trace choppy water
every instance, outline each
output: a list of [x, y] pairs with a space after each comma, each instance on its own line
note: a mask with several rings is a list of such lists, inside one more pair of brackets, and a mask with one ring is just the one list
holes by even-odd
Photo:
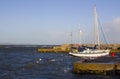
[[120, 79], [120, 77], [118, 76], [109, 76], [97, 75], [93, 75], [85, 74], [87, 75], [74, 74], [72, 71], [73, 66], [73, 62], [81, 60], [79, 59], [81, 58], [71, 56], [66, 53], [38, 53], [35, 48], [34, 50], [29, 48], [25, 49], [15, 49], [8, 48], [4, 49], [0, 49], [0, 79]]

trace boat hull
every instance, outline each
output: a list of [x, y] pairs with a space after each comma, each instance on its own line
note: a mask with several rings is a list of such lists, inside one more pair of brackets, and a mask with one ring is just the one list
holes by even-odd
[[99, 57], [109, 55], [110, 50], [97, 50], [91, 51], [87, 50], [89, 51], [78, 52], [78, 53], [69, 52], [69, 54], [74, 56], [81, 57]]

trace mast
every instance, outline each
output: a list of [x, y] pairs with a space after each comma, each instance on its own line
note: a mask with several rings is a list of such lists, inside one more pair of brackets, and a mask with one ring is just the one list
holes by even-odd
[[81, 40], [82, 42], [81, 38], [82, 40], [82, 32], [79, 28], [78, 32], [79, 34], [79, 45], [81, 45]]
[[100, 49], [100, 44], [99, 37], [98, 24], [98, 18], [97, 14], [96, 5], [94, 7], [94, 35], [95, 45], [98, 45], [98, 49]]
[[71, 42], [71, 46], [72, 44], [72, 31], [70, 34]]
[[70, 52], [72, 52], [72, 45], [73, 47], [72, 42], [72, 31], [70, 34], [71, 41], [70, 48]]

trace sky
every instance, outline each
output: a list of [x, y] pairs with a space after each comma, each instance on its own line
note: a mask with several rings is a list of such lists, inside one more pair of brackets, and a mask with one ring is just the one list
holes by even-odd
[[[0, 44], [32, 44], [41, 45], [66, 44], [71, 43], [70, 40], [70, 34], [72, 31], [72, 37], [73, 43], [79, 43], [80, 40], [81, 42], [82, 43], [94, 43], [94, 5], [96, 5], [99, 19], [104, 31], [108, 43], [120, 43], [120, 35], [119, 37], [120, 31], [120, 9], [119, 11], [120, 5], [120, 0], [0, 0]], [[79, 34], [79, 28], [82, 32], [81, 37]], [[82, 38], [81, 39], [81, 40], [78, 39]]]

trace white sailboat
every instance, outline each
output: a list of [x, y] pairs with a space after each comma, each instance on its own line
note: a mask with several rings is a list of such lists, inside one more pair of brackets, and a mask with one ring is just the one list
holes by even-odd
[[[96, 6], [94, 8], [94, 20], [95, 34], [95, 45], [97, 45], [98, 47], [98, 49], [92, 49], [85, 47], [87, 48], [83, 47], [85, 48], [78, 48], [78, 52], [69, 52], [70, 55], [81, 57], [88, 58], [94, 58], [104, 56], [109, 55], [110, 50], [108, 49], [103, 49], [105, 50], [100, 49], [100, 42], [99, 38], [98, 25], [98, 19], [97, 15]], [[96, 47], [97, 46], [95, 46], [95, 47]]]

